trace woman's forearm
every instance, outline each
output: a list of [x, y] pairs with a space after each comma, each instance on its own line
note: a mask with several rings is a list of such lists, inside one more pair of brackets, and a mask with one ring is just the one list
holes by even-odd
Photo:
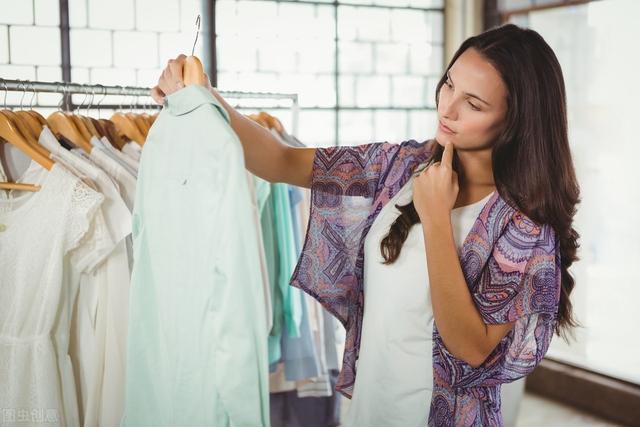
[[238, 136], [242, 144], [244, 153], [246, 168], [254, 174], [270, 182], [282, 182], [280, 171], [284, 170], [285, 152], [286, 147], [280, 142], [266, 129], [240, 113], [227, 103], [221, 95], [213, 88], [210, 90], [227, 111], [229, 114], [231, 127]]
[[311, 182], [311, 172], [315, 152], [315, 148], [304, 148], [290, 147], [282, 143], [266, 129], [240, 113], [227, 103], [221, 95], [215, 89], [211, 88], [212, 93], [229, 113], [231, 126], [239, 138], [243, 147], [246, 168], [254, 174], [270, 182], [281, 182], [303, 187], [309, 187]]
[[454, 356], [465, 361], [474, 367], [482, 363], [490, 351], [490, 343], [487, 337], [487, 326], [482, 319], [474, 303], [466, 283], [457, 253], [453, 237], [451, 223], [444, 218], [439, 224], [423, 224], [423, 233], [425, 242], [428, 268], [428, 272], [435, 323], [446, 347]]

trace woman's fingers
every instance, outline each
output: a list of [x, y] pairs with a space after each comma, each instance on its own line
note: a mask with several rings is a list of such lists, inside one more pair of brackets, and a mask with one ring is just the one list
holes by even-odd
[[170, 70], [169, 76], [171, 84], [175, 86], [173, 87], [180, 88], [183, 84], [183, 69], [186, 57], [186, 56], [181, 54], [173, 60], [169, 61], [168, 69]]
[[163, 91], [158, 87], [160, 86], [157, 86], [153, 87], [150, 94], [151, 96], [157, 104], [161, 105], [164, 103], [164, 99], [165, 95]]
[[186, 58], [186, 56], [182, 54], [177, 57], [168, 61], [158, 81], [158, 89], [164, 94], [163, 96], [169, 95], [174, 92], [184, 87], [183, 78], [183, 69]]
[[453, 155], [454, 148], [452, 143], [450, 141], [446, 143], [442, 157], [442, 159], [441, 163], [449, 167], [452, 167]]

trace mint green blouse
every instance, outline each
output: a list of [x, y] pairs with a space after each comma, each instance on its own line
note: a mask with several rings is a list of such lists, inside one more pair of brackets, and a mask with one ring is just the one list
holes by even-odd
[[149, 132], [141, 157], [134, 211], [134, 261], [131, 288], [125, 408], [122, 426], [269, 426], [269, 417], [266, 307], [261, 279], [256, 225], [251, 216], [251, 204], [241, 144], [230, 126], [227, 112], [203, 86], [189, 86], [168, 96], [163, 109]]

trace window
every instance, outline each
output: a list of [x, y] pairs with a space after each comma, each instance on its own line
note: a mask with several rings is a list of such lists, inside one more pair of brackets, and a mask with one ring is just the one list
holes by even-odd
[[[108, 2], [100, 0], [68, 0], [71, 82], [109, 85], [154, 86], [167, 61], [182, 52], [191, 52], [196, 32], [195, 19], [201, 11], [201, 0], [113, 0]], [[3, 12], [0, 21], [0, 76], [11, 79], [51, 81], [62, 81], [61, 40], [60, 19], [60, 2], [55, 0], [36, 0], [18, 1], [0, 0], [0, 8]], [[37, 95], [35, 103], [54, 107], [39, 109], [44, 115], [55, 109], [61, 95], [41, 93]], [[110, 96], [107, 102], [127, 105], [137, 100]], [[15, 104], [20, 102], [22, 94], [9, 91], [6, 102]], [[84, 101], [85, 95], [74, 95], [73, 100], [77, 105]], [[196, 46], [195, 55], [201, 55], [203, 44], [200, 40]], [[23, 104], [28, 105], [31, 97], [28, 90]], [[147, 103], [148, 99], [139, 101]]]
[[640, 193], [637, 189], [640, 173], [636, 163], [640, 155], [640, 147], [636, 141], [637, 105], [640, 89], [636, 83], [640, 62], [635, 41], [640, 38], [640, 29], [634, 21], [640, 13], [640, 3], [633, 0], [608, 0], [513, 15], [510, 21], [537, 30], [554, 50], [562, 66], [567, 91], [570, 141], [582, 196], [574, 226], [581, 235], [580, 259], [571, 269], [577, 283], [571, 296], [575, 312], [583, 327], [576, 330], [577, 341], [568, 346], [557, 337], [552, 343], [548, 356], [615, 377], [640, 384], [640, 342], [637, 328], [640, 323], [640, 310], [636, 309], [640, 296], [640, 272], [635, 267], [640, 255], [640, 228], [636, 226], [640, 208]]
[[[274, 1], [218, 0], [216, 4], [218, 86], [225, 90], [281, 92], [298, 94], [301, 108], [298, 137], [308, 145], [351, 145], [385, 140], [396, 142], [406, 139], [426, 139], [433, 136], [435, 129], [435, 87], [443, 68], [443, 2], [439, 0], [405, 1]], [[290, 118], [281, 112], [273, 111], [290, 129]]]

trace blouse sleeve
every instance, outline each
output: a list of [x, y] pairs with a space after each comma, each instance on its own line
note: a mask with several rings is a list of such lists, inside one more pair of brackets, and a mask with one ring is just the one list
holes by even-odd
[[317, 148], [314, 159], [312, 173], [310, 211], [309, 223], [303, 248], [291, 280], [291, 284], [302, 289], [314, 297], [346, 326], [351, 315], [355, 314], [353, 309], [358, 297], [356, 272], [359, 248], [366, 222], [376, 194], [382, 173], [392, 157], [398, 151], [402, 144], [381, 143], [372, 143], [363, 145]]
[[453, 387], [467, 387], [490, 386], [514, 381], [529, 374], [538, 364], [546, 353], [555, 329], [560, 292], [560, 262], [559, 249], [555, 231], [549, 225], [537, 226], [518, 213], [507, 227], [505, 233], [500, 237], [472, 295], [483, 319], [488, 324], [501, 324], [515, 322], [513, 329], [505, 336], [481, 366], [474, 368], [449, 353], [443, 344], [439, 346], [446, 363], [451, 369], [450, 376]]

